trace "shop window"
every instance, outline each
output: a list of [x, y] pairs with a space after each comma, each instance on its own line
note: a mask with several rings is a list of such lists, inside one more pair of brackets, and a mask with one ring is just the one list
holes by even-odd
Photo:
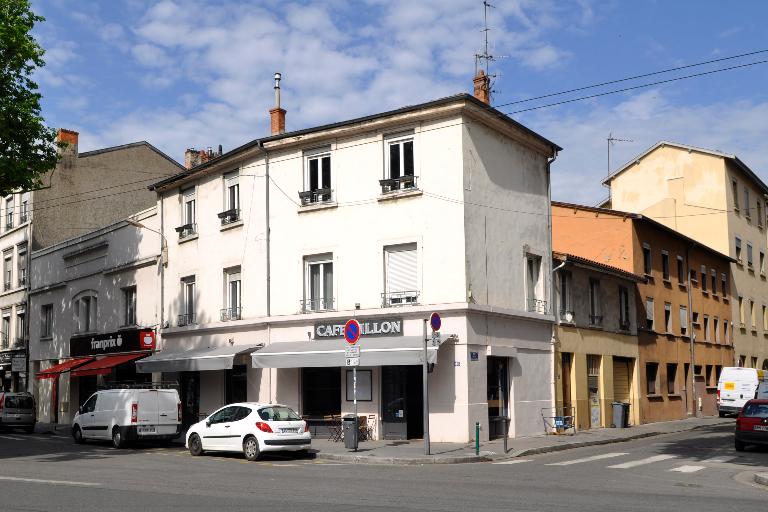
[[658, 375], [658, 363], [646, 363], [646, 389], [647, 395], [657, 395], [658, 393], [657, 379]]
[[305, 273], [305, 284], [303, 304], [303, 312], [334, 310], [334, 282], [332, 254], [325, 254], [307, 257], [304, 259]]
[[[357, 370], [357, 401], [372, 401], [372, 370]], [[353, 370], [346, 370], [345, 376], [346, 380], [346, 401], [352, 402], [354, 399], [354, 374]]]
[[668, 395], [674, 395], [678, 394], [677, 379], [677, 363], [667, 363], [667, 391]]
[[337, 415], [341, 413], [341, 368], [301, 368], [302, 414], [312, 418], [323, 418], [327, 416]]
[[382, 295], [382, 307], [411, 305], [418, 303], [419, 292], [418, 287], [417, 245], [415, 243], [384, 247], [385, 285], [385, 289]]
[[137, 291], [136, 286], [131, 286], [122, 289], [124, 310], [123, 319], [123, 326], [130, 326], [137, 325], [137, 320], [136, 316], [137, 308]]

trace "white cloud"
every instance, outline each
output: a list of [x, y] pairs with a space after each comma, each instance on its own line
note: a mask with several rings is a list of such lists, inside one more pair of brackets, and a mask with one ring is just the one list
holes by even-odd
[[550, 45], [545, 45], [531, 49], [519, 50], [516, 54], [525, 66], [538, 70], [546, 69], [559, 64], [568, 56], [567, 52], [561, 51]]

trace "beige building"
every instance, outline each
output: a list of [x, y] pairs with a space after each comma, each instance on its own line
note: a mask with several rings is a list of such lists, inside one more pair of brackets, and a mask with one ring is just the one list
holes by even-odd
[[629, 423], [636, 425], [641, 422], [639, 402], [640, 388], [638, 357], [637, 320], [634, 288], [643, 278], [630, 272], [573, 255], [555, 252], [552, 257], [555, 265], [555, 291], [557, 314], [555, 333], [555, 350], [556, 400], [559, 415], [572, 416], [577, 430], [599, 427], [609, 427], [613, 425], [612, 402], [630, 403]]
[[747, 165], [734, 155], [670, 142], [661, 141], [606, 178], [604, 183], [610, 187], [610, 207], [620, 210], [641, 213], [735, 259], [731, 266], [733, 279], [731, 295], [735, 365], [768, 369], [768, 285], [765, 266], [766, 240], [766, 212], [768, 187]]

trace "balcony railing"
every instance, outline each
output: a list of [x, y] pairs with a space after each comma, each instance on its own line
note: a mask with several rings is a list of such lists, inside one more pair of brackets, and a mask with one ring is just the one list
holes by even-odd
[[11, 213], [7, 215], [6, 220], [6, 229], [10, 229], [13, 228], [14, 222], [14, 217], [12, 213]]
[[196, 324], [196, 314], [182, 314], [178, 316], [178, 321], [177, 325], [180, 327]]
[[528, 311], [531, 312], [543, 314], [546, 314], [548, 309], [547, 306], [547, 301], [538, 299], [528, 299], [528, 305], [527, 303]]
[[319, 189], [300, 192], [298, 194], [302, 205], [304, 206], [330, 201], [331, 197], [332, 188], [322, 188], [324, 189]]
[[220, 310], [220, 317], [221, 321], [242, 320], [242, 307], [235, 307], [233, 308], [225, 308]]
[[327, 311], [334, 311], [334, 298], [324, 298], [322, 299], [306, 299], [301, 301], [302, 312], [305, 313]]
[[12, 349], [13, 348], [22, 348], [26, 346], [27, 338], [25, 337], [16, 337], [14, 340]]
[[387, 193], [400, 190], [417, 189], [417, 176], [408, 175], [399, 177], [379, 180], [380, 185], [382, 189], [382, 193]]
[[20, 212], [19, 220], [20, 224], [27, 222], [28, 218], [28, 214], [24, 212], [22, 212], [21, 214]]
[[0, 348], [5, 349], [9, 348], [8, 347], [8, 334], [4, 332], [0, 332]]
[[5, 281], [3, 285], [3, 290], [6, 291], [10, 290], [12, 286], [11, 287], [12, 283], [11, 281]]
[[19, 287], [23, 287], [26, 286], [27, 280], [26, 275], [27, 274], [23, 273], [19, 275], [18, 283]]
[[218, 213], [218, 217], [221, 221], [222, 226], [236, 222], [240, 220], [240, 209], [231, 209], [223, 212]]
[[571, 323], [574, 321], [575, 317], [575, 313], [574, 311], [565, 309], [561, 309], [560, 311], [559, 309], [559, 317], [562, 322]]
[[590, 314], [589, 317], [590, 325], [595, 326], [602, 326], [603, 322], [603, 316], [601, 315], [596, 315]]
[[398, 292], [382, 293], [382, 307], [395, 307], [413, 305], [418, 304], [419, 291], [400, 291]]
[[188, 237], [197, 233], [197, 227], [195, 223], [188, 223], [175, 228], [175, 231], [179, 233], [179, 238], [182, 239]]

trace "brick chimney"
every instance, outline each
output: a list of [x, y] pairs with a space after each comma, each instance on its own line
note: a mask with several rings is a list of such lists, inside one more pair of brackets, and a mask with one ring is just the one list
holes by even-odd
[[203, 164], [222, 155], [222, 148], [220, 144], [216, 153], [211, 147], [204, 149], [198, 150], [194, 148], [189, 148], [185, 150], [185, 154], [184, 165], [187, 170]]
[[274, 87], [275, 93], [275, 107], [269, 111], [271, 119], [271, 134], [274, 135], [285, 133], [285, 122], [286, 110], [281, 108], [280, 95], [280, 85], [281, 75], [279, 72], [274, 74], [275, 83]]
[[79, 133], [75, 131], [62, 128], [60, 128], [57, 133], [56, 138], [57, 142], [63, 142], [67, 144], [65, 151], [72, 153], [77, 155], [78, 151], [78, 143]]
[[479, 69], [473, 80], [474, 86], [473, 96], [486, 104], [490, 105], [490, 80], [483, 70]]

